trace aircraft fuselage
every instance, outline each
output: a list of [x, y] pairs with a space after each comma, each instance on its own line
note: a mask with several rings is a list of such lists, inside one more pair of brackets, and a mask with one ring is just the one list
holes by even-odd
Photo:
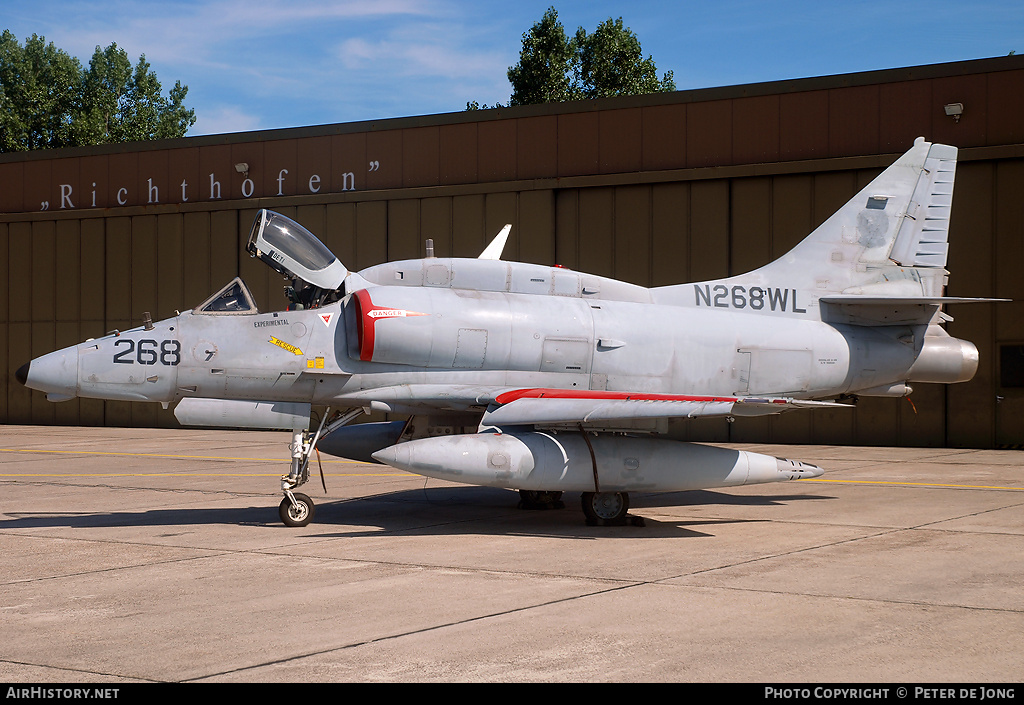
[[[922, 348], [925, 325], [860, 326], [822, 322], [814, 296], [795, 289], [786, 293], [788, 311], [748, 305], [743, 308], [708, 306], [698, 293], [692, 306], [652, 303], [646, 289], [556, 268], [525, 264], [454, 259], [391, 263], [362, 273], [379, 279], [441, 266], [448, 274], [438, 285], [375, 285], [371, 282], [334, 304], [311, 310], [213, 315], [195, 310], [153, 324], [152, 330], [137, 328], [82, 343], [34, 360], [30, 371], [36, 386], [58, 398], [77, 396], [112, 399], [172, 402], [188, 397], [359, 404], [360, 392], [398, 385], [426, 385], [422, 393], [436, 397], [444, 387], [540, 387], [564, 389], [714, 395], [784, 395], [800, 398], [823, 398], [904, 381]], [[451, 286], [452, 273], [478, 274], [475, 289]], [[452, 394], [452, 410], [465, 409], [468, 400]], [[559, 277], [570, 278], [563, 291], [554, 290]], [[712, 292], [726, 286], [710, 283], [700, 289]], [[534, 292], [512, 290], [518, 281], [520, 288], [534, 286]], [[415, 397], [402, 401], [415, 407]]]

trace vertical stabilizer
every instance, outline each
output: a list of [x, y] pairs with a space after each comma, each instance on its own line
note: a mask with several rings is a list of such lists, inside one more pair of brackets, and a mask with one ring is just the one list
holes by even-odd
[[837, 293], [849, 287], [870, 284], [873, 271], [880, 267], [944, 266], [957, 149], [944, 145], [934, 145], [918, 138], [913, 147], [866, 186], [785, 256], [757, 271], [770, 275], [776, 269], [791, 276], [802, 270], [815, 277], [815, 287]]
[[716, 281], [652, 289], [655, 300], [682, 305], [702, 305], [704, 300], [692, 292], [693, 287], [702, 292], [726, 291], [740, 299], [745, 291], [804, 291], [802, 301], [838, 294], [885, 296], [941, 296], [948, 245], [947, 241], [957, 154], [956, 147], [930, 143], [919, 137], [911, 148], [790, 251], [773, 262], [751, 272]]
[[948, 253], [948, 234], [957, 156], [957, 148], [945, 145], [932, 144], [925, 161], [924, 168], [900, 226], [890, 256], [892, 262], [909, 267], [945, 267]]

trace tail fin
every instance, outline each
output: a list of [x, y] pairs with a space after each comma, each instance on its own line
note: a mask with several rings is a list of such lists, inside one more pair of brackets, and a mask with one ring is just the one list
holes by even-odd
[[723, 287], [732, 292], [732, 287], [801, 290], [814, 299], [830, 295], [862, 295], [906, 297], [940, 296], [946, 273], [947, 240], [957, 153], [956, 147], [929, 143], [920, 137], [910, 149], [788, 253], [760, 269], [719, 281], [653, 289], [656, 300], [677, 302], [681, 305], [701, 305], [701, 297], [689, 292], [689, 287]]
[[926, 142], [918, 137], [914, 146], [821, 225], [782, 260], [793, 258], [814, 268], [816, 256], [827, 249], [829, 256], [824, 270], [851, 270], [846, 286], [858, 285], [856, 270], [888, 266], [945, 268], [948, 245], [948, 232], [957, 154], [956, 147]]
[[[899, 227], [889, 259], [902, 266], [944, 268], [947, 260], [948, 246], [948, 233], [957, 156], [957, 149], [948, 145], [931, 144], [918, 182]], [[925, 144], [922, 138], [918, 138], [918, 143]]]

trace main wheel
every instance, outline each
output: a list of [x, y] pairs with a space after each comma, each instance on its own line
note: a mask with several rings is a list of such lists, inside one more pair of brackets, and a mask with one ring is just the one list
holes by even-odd
[[629, 506], [628, 494], [623, 492], [583, 492], [581, 498], [582, 510], [589, 521], [600, 524], [611, 524], [623, 522], [627, 514]]
[[561, 500], [562, 492], [558, 491], [519, 490], [520, 498], [519, 508], [532, 510], [541, 509], [559, 509], [564, 508], [564, 504]]
[[282, 521], [286, 526], [293, 527], [303, 527], [308, 525], [312, 519], [315, 512], [315, 506], [312, 500], [306, 495], [302, 493], [292, 493], [295, 500], [294, 506], [287, 496], [284, 498], [279, 506], [279, 514]]

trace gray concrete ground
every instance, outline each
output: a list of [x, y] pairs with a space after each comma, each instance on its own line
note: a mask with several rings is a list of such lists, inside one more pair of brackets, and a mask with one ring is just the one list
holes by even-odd
[[822, 479], [728, 490], [632, 496], [633, 513], [646, 519], [646, 526], [586, 527], [574, 494], [561, 511], [519, 511], [515, 492], [447, 484], [375, 466], [332, 459], [325, 463], [327, 495], [316, 476], [305, 488], [318, 504], [316, 520], [304, 529], [288, 529], [278, 522], [279, 476], [287, 468], [287, 434], [277, 433], [0, 426], [0, 682], [222, 681], [617, 681], [864, 682], [1020, 682], [1024, 672], [1024, 453], [1017, 451], [747, 445], [743, 448], [811, 461], [828, 470]]

